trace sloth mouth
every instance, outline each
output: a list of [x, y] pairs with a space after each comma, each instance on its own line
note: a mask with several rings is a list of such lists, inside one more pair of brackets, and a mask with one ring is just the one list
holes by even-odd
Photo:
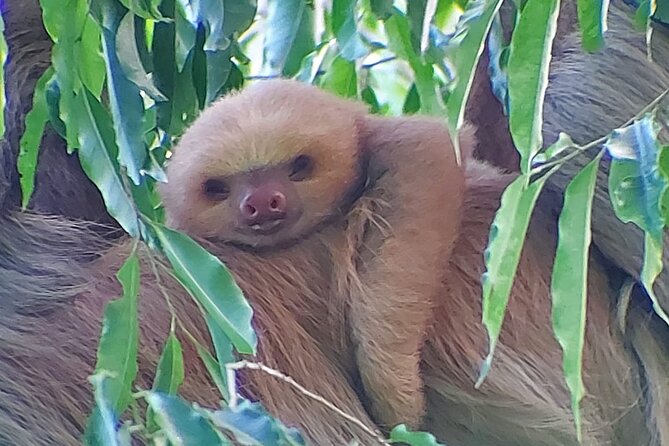
[[284, 227], [285, 219], [280, 219], [282, 220], [277, 220], [260, 224], [256, 224], [249, 227], [254, 234], [267, 235], [274, 234], [280, 230]]

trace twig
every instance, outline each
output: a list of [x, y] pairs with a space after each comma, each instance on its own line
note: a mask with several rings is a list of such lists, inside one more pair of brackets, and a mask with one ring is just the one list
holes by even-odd
[[[575, 150], [562, 158], [544, 164], [531, 170], [532, 175], [544, 172], [546, 170], [556, 165], [564, 163], [582, 153], [606, 142], [610, 135], [606, 135], [581, 146], [574, 146]], [[641, 117], [661, 102], [669, 93], [669, 89], [665, 89], [662, 93], [649, 103], [639, 112], [622, 124], [619, 128], [623, 128], [631, 124], [635, 120]]]
[[357, 418], [343, 411], [321, 396], [310, 391], [298, 383], [292, 378], [276, 370], [259, 363], [243, 360], [235, 363], [226, 364], [226, 368], [228, 376], [228, 385], [233, 387], [229, 389], [230, 399], [229, 406], [233, 408], [238, 404], [237, 399], [237, 395], [234, 387], [235, 379], [235, 372], [238, 370], [247, 369], [263, 372], [290, 385], [309, 398], [320, 403], [343, 418], [359, 427], [376, 440], [379, 444], [390, 445], [381, 435], [370, 428]]

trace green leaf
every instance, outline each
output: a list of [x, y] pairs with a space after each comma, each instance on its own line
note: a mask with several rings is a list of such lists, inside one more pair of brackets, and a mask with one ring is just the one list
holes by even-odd
[[485, 255], [486, 272], [482, 276], [483, 308], [482, 319], [489, 336], [489, 352], [482, 367], [479, 379], [475, 386], [479, 387], [489, 372], [502, 325], [511, 290], [514, 280], [531, 215], [538, 197], [547, 179], [557, 169], [555, 168], [543, 176], [528, 185], [529, 177], [525, 175], [520, 175], [507, 187], [502, 196], [501, 203], [491, 227], [488, 245]]
[[100, 372], [91, 376], [89, 379], [93, 386], [94, 392], [95, 407], [91, 416], [88, 420], [84, 434], [83, 443], [87, 446], [121, 446], [117, 433], [116, 428], [118, 424], [118, 419], [113, 409], [113, 403], [111, 400], [114, 392], [112, 379], [107, 372]]
[[411, 29], [407, 17], [396, 12], [385, 23], [385, 29], [388, 40], [388, 47], [392, 51], [400, 58], [406, 60], [414, 71], [416, 88], [420, 97], [421, 109], [425, 114], [438, 115], [443, 114], [443, 106], [440, 95], [437, 90], [437, 83], [434, 77], [434, 71], [432, 65], [422, 61], [420, 55], [416, 53], [411, 41]]
[[592, 204], [599, 165], [603, 151], [580, 171], [567, 186], [564, 196], [564, 205], [558, 221], [558, 241], [554, 264], [551, 286], [552, 302], [552, 322], [555, 335], [563, 350], [563, 368], [566, 381], [571, 394], [571, 404], [576, 426], [577, 436], [580, 442], [582, 432], [580, 404], [585, 392], [582, 377], [582, 360], [585, 332], [588, 289], [587, 285], [589, 250], [591, 239], [591, 218]]
[[643, 265], [641, 273], [641, 282], [650, 298], [655, 312], [665, 323], [669, 324], [669, 319], [665, 310], [660, 303], [653, 289], [653, 285], [663, 268], [663, 238], [661, 234], [654, 234], [650, 232], [645, 232], [644, 241], [644, 254]]
[[142, 121], [144, 110], [144, 106], [138, 87], [126, 77], [118, 57], [116, 45], [116, 36], [125, 13], [123, 9], [114, 3], [101, 0], [92, 0], [91, 6], [95, 12], [97, 20], [102, 24], [102, 39], [107, 71], [107, 88], [118, 148], [118, 159], [121, 165], [125, 167], [128, 175], [137, 186], [142, 180], [141, 170], [146, 161], [147, 152], [143, 139]]
[[333, 0], [332, 5], [332, 24], [333, 32], [337, 40], [341, 57], [349, 61], [353, 62], [358, 59], [365, 57], [369, 52], [362, 40], [358, 32], [356, 18], [356, 10], [357, 0]]
[[444, 446], [443, 444], [438, 442], [432, 434], [425, 432], [419, 432], [409, 431], [405, 424], [400, 424], [402, 425], [395, 426], [390, 433], [390, 437], [389, 439], [391, 443], [402, 443], [411, 446]]
[[409, 20], [411, 29], [411, 38], [413, 47], [416, 52], [420, 53], [424, 25], [425, 15], [427, 7], [427, 0], [413, 0], [407, 3], [407, 16]]
[[184, 381], [185, 372], [184, 369], [183, 354], [181, 344], [175, 335], [174, 331], [171, 331], [165, 343], [156, 369], [156, 373], [152, 388], [155, 391], [171, 394], [176, 394], [178, 389]]
[[[6, 100], [5, 81], [4, 68], [0, 72], [0, 138], [4, 138], [5, 132], [5, 110]], [[8, 54], [8, 47], [4, 36], [5, 30], [4, 19], [0, 13], [0, 66], [3, 67], [5, 66]]]
[[453, 142], [458, 145], [457, 132], [463, 124], [465, 106], [470, 92], [475, 70], [484, 47], [485, 40], [491, 25], [493, 18], [497, 13], [503, 0], [470, 0], [458, 23], [455, 33], [449, 45], [457, 48], [451, 60], [456, 77], [450, 92], [446, 105], [447, 116]]
[[512, 36], [508, 67], [509, 103], [509, 124], [514, 143], [521, 156], [521, 171], [526, 173], [530, 170], [532, 157], [542, 148], [543, 103], [548, 81], [548, 74], [553, 40], [555, 36], [559, 11], [559, 0], [527, 0]]
[[246, 31], [253, 22], [256, 15], [257, 7], [257, 0], [223, 0], [224, 15], [223, 32], [226, 35], [231, 35], [235, 33], [241, 34], [242, 32]]
[[386, 20], [392, 15], [393, 11], [393, 0], [370, 0], [371, 8], [373, 13], [378, 19], [382, 20]]
[[128, 258], [117, 273], [117, 277], [123, 288], [122, 297], [107, 304], [104, 312], [101, 337], [97, 354], [95, 373], [110, 373], [107, 391], [104, 393], [116, 415], [120, 415], [132, 399], [131, 392], [132, 384], [138, 372], [137, 357], [139, 338], [139, 325], [137, 316], [138, 296], [140, 281], [140, 268], [138, 256], [134, 252]]
[[163, 20], [162, 16], [158, 8], [162, 0], [119, 0], [121, 4], [131, 11], [133, 14], [146, 19]]
[[331, 63], [321, 81], [321, 87], [326, 90], [334, 93], [340, 96], [349, 97], [356, 97], [357, 93], [357, 75], [354, 63], [342, 57], [338, 56]]
[[78, 119], [72, 117], [77, 113], [76, 95], [81, 87], [78, 64], [72, 63], [77, 57], [76, 49], [87, 18], [88, 6], [88, 0], [40, 0], [40, 5], [42, 10], [44, 26], [54, 42], [52, 50], [52, 64], [61, 93], [59, 107], [60, 117], [66, 128], [67, 145], [70, 150], [78, 146]]
[[155, 101], [159, 102], [167, 100], [166, 98], [155, 85], [149, 74], [145, 70], [139, 48], [138, 39], [143, 39], [143, 36], [137, 32], [138, 19], [132, 13], [127, 13], [120, 22], [116, 39], [116, 48], [118, 60], [123, 70], [123, 74], [140, 89]]
[[83, 170], [94, 183], [100, 191], [108, 211], [119, 223], [127, 233], [134, 237], [139, 237], [140, 231], [140, 224], [132, 200], [125, 191], [116, 160], [117, 148], [114, 142], [114, 137], [111, 119], [106, 111], [93, 95], [84, 89], [83, 93], [76, 97], [74, 114], [79, 126], [78, 142], [80, 146], [79, 157]]
[[609, 4], [609, 0], [578, 0], [577, 4], [578, 18], [582, 39], [582, 44], [586, 51], [593, 52], [602, 48], [604, 44], [604, 34], [607, 29], [607, 17]]
[[263, 52], [265, 64], [270, 74], [282, 74], [289, 77], [294, 75], [299, 71], [302, 59], [310, 53], [315, 47], [313, 32], [313, 11], [306, 0], [284, 0], [280, 1], [270, 1], [268, 5]]
[[49, 68], [42, 74], [37, 83], [34, 91], [32, 108], [25, 118], [25, 130], [20, 140], [20, 149], [17, 164], [22, 194], [22, 207], [25, 209], [27, 207], [34, 190], [34, 182], [37, 169], [38, 156], [41, 142], [46, 123], [49, 121], [49, 112], [46, 100], [46, 85], [52, 78], [54, 74], [53, 69]]
[[564, 133], [560, 132], [557, 141], [539, 153], [534, 157], [532, 161], [533, 165], [543, 164], [549, 161], [553, 160], [561, 154], [566, 150], [571, 148], [575, 148], [576, 146], [570, 136]]
[[298, 430], [286, 427], [281, 421], [273, 417], [259, 404], [243, 400], [235, 407], [214, 412], [210, 418], [217, 427], [231, 432], [239, 443], [244, 445], [273, 446], [306, 446], [305, 442]]
[[151, 391], [147, 397], [149, 405], [156, 415], [156, 421], [167, 438], [174, 446], [213, 446], [226, 444], [200, 411], [194, 409], [178, 397]]
[[207, 82], [206, 93], [206, 104], [209, 104], [219, 97], [223, 88], [228, 80], [232, 69], [233, 64], [231, 60], [231, 47], [224, 51], [206, 51]]
[[162, 245], [163, 250], [173, 267], [177, 278], [191, 295], [200, 303], [207, 313], [231, 340], [240, 353], [254, 354], [257, 343], [256, 335], [251, 325], [252, 311], [241, 290], [237, 285], [229, 271], [218, 258], [209, 253], [189, 237], [179, 232], [173, 231], [161, 225], [155, 224], [153, 226]]
[[233, 349], [233, 345], [229, 338], [220, 328], [215, 322], [210, 315], [206, 315], [206, 322], [215, 349], [217, 361], [220, 371], [220, 383], [216, 382], [220, 390], [226, 401], [229, 399], [227, 383], [227, 374], [226, 365], [235, 362], [237, 358], [235, 356]]
[[229, 395], [227, 385], [227, 375], [224, 369], [224, 366], [217, 361], [205, 347], [200, 344], [195, 344], [197, 352], [211, 378], [225, 401], [229, 401]]
[[87, 16], [81, 37], [81, 40], [77, 43], [76, 52], [78, 70], [81, 81], [95, 97], [99, 99], [102, 93], [105, 80], [105, 61], [101, 49], [101, 30], [97, 23], [89, 16]]

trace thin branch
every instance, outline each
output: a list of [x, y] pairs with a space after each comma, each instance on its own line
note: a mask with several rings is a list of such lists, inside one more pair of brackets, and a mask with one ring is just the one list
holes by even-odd
[[[228, 372], [228, 383], [235, 383], [235, 371], [245, 369], [263, 372], [292, 386], [302, 394], [320, 403], [332, 411], [348, 421], [356, 425], [376, 440], [379, 444], [390, 445], [381, 435], [370, 428], [357, 418], [345, 412], [337, 407], [332, 403], [321, 396], [310, 391], [298, 383], [292, 378], [276, 370], [262, 364], [243, 360], [235, 363], [226, 364], [226, 368]], [[233, 388], [229, 393], [230, 397], [229, 406], [233, 408], [237, 405], [237, 395]]]

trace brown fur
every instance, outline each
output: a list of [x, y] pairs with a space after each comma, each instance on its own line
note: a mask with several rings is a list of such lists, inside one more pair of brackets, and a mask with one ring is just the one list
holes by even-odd
[[[502, 187], [510, 180], [488, 169], [470, 166], [461, 237], [455, 245], [447, 272], [458, 279], [447, 283], [449, 292], [437, 301], [436, 320], [423, 353], [422, 368], [428, 407], [425, 426], [451, 445], [575, 445], [556, 345], [548, 327], [546, 240], [554, 240], [555, 198], [547, 197], [538, 210], [540, 221], [534, 224], [522, 264], [528, 266], [527, 279], [518, 279], [516, 291], [530, 290], [538, 295], [514, 295], [493, 370], [480, 392], [472, 387], [486, 344], [480, 321], [479, 279], [488, 226]], [[31, 445], [76, 444], [90, 400], [90, 390], [85, 378], [92, 369], [102, 303], [120, 292], [112, 277], [127, 247], [119, 244], [94, 263], [89, 263], [89, 251], [104, 252], [100, 235], [58, 218], [0, 215], [0, 358], [0, 444]], [[302, 242], [301, 250], [311, 246], [322, 255], [316, 260], [265, 253], [260, 257], [232, 248], [211, 247], [229, 264], [255, 308], [262, 360], [282, 370], [371, 425], [355, 391], [355, 366], [349, 351], [331, 340], [343, 338], [336, 328], [339, 312], [324, 325], [321, 307], [310, 313], [330, 284], [324, 281], [323, 258], [333, 255], [323, 247], [320, 233]], [[634, 306], [626, 337], [638, 361], [621, 348], [621, 336], [610, 322], [610, 285], [601, 276], [605, 261], [594, 254], [592, 287], [604, 292], [590, 295], [587, 362], [586, 441], [597, 445], [667, 445], [667, 353], [657, 325]], [[582, 75], [557, 97], [567, 98], [565, 108], [547, 109], [545, 118], [573, 134], [567, 126], [600, 117], [615, 125], [624, 108], [607, 108], [606, 114], [589, 107], [581, 119], [571, 119], [582, 108], [569, 106], [568, 95], [582, 90], [593, 101], [650, 100], [644, 86], [660, 78], [654, 70], [642, 70], [627, 78], [622, 68], [647, 63], [636, 49], [633, 65], [615, 61], [626, 60], [629, 49], [620, 41], [622, 51], [603, 52], [601, 58], [589, 59], [572, 46], [573, 63], [551, 78], [552, 83], [589, 65], [608, 68], [591, 77]], [[242, 386], [290, 424], [302, 426], [315, 445], [342, 444], [355, 435], [369, 445], [368, 436], [271, 377], [251, 372], [242, 377]], [[96, 201], [78, 194], [87, 180], [63, 183], [62, 174], [83, 177], [76, 164], [61, 163], [62, 156], [41, 159], [40, 169], [59, 175], [57, 182], [47, 176], [37, 185], [47, 194], [59, 192], [58, 199], [43, 201], [45, 211], [96, 219], [105, 212], [99, 205], [86, 215], [76, 214]], [[169, 321], [154, 276], [144, 277], [142, 302], [143, 326], [140, 385], [148, 386]], [[33, 69], [34, 57], [43, 60], [49, 45], [39, 46], [45, 35], [32, 35], [36, 21], [5, 18], [13, 51], [16, 71]], [[183, 395], [207, 404], [218, 398], [193, 352], [187, 349], [188, 381]], [[5, 205], [16, 204], [16, 176], [14, 168], [18, 136], [2, 146], [5, 181], [0, 186]], [[21, 91], [9, 125], [19, 134], [35, 74], [17, 77], [10, 91]], [[202, 326], [189, 300], [169, 278], [161, 278], [192, 330], [199, 334]], [[21, 19], [31, 17], [35, 0], [8, 0], [5, 4]], [[358, 228], [365, 228], [374, 201], [353, 208], [357, 216], [349, 218]], [[350, 260], [365, 232], [360, 229], [336, 252]], [[595, 203], [595, 220], [600, 215], [599, 225], [616, 223], [600, 197]], [[615, 228], [609, 232], [609, 250], [621, 243], [620, 233], [630, 234], [628, 228]], [[504, 152], [499, 139], [480, 145], [480, 154]], [[629, 22], [614, 14], [608, 25], [613, 29]], [[623, 250], [620, 259], [608, 254], [621, 265], [636, 258]], [[343, 274], [337, 281], [346, 287], [356, 276]], [[640, 409], [647, 410], [648, 429], [641, 418]], [[599, 87], [607, 85], [616, 90], [612, 95]], [[656, 44], [661, 50], [663, 37], [656, 35]], [[629, 85], [631, 94], [622, 94], [620, 89]], [[626, 9], [612, 1], [613, 11]], [[615, 279], [614, 269], [605, 272]]]
[[[315, 253], [310, 241], [303, 240], [288, 250], [275, 254], [283, 259], [315, 258], [311, 266], [323, 261], [322, 252], [330, 253], [318, 274], [332, 270], [338, 286], [325, 302], [299, 302], [301, 313], [318, 318], [318, 307], [325, 305], [339, 312], [328, 328], [333, 334], [345, 333], [347, 322], [353, 336], [345, 350], [356, 351], [356, 364], [367, 395], [372, 399], [372, 412], [382, 422], [386, 421], [373, 404], [390, 404], [398, 391], [407, 395], [420, 390], [420, 376], [410, 362], [399, 362], [393, 356], [400, 352], [418, 352], [416, 336], [430, 319], [422, 370], [429, 403], [425, 427], [437, 433], [441, 439], [467, 445], [486, 443], [509, 445], [524, 443], [551, 445], [576, 444], [568, 397], [562, 374], [560, 350], [550, 331], [550, 290], [551, 253], [555, 250], [555, 218], [539, 212], [531, 229], [512, 296], [511, 307], [492, 374], [479, 392], [472, 388], [478, 368], [484, 356], [487, 342], [480, 320], [480, 280], [490, 223], [498, 206], [501, 193], [512, 178], [471, 160], [467, 169], [467, 187], [464, 197], [452, 186], [454, 160], [443, 155], [451, 151], [445, 131], [425, 118], [402, 119], [362, 118], [351, 120], [352, 112], [337, 120], [332, 115], [319, 129], [331, 124], [333, 141], [322, 131], [323, 141], [314, 145], [341, 150], [341, 127], [356, 120], [363, 129], [376, 122], [371, 138], [362, 131], [363, 150], [371, 150], [370, 171], [375, 172], [380, 156], [387, 154], [381, 165], [389, 166], [387, 172], [369, 187], [362, 199], [345, 218], [344, 232], [334, 223], [317, 233], [320, 244]], [[585, 445], [652, 444], [649, 430], [643, 426], [642, 392], [634, 359], [624, 347], [621, 335], [611, 322], [615, 290], [596, 261], [592, 263], [585, 377], [589, 393], [585, 403]], [[203, 141], [188, 133], [169, 168], [171, 183], [165, 191], [166, 210], [173, 215], [189, 215], [187, 221], [172, 220], [193, 233], [226, 218], [230, 208], [200, 204], [201, 195], [189, 196], [208, 175], [222, 176], [211, 170], [217, 155], [224, 160], [230, 151], [240, 160], [250, 148], [262, 143], [255, 135], [266, 135], [263, 122], [237, 122], [234, 137], [212, 137], [222, 125], [212, 115], [231, 116], [224, 99], [205, 118], [207, 126], [195, 125], [191, 131], [202, 132]], [[312, 130], [306, 117], [316, 114], [311, 105], [337, 110], [339, 101], [309, 87], [275, 80], [233, 98], [236, 106], [242, 101], [253, 109], [242, 112], [247, 116], [263, 116], [280, 133], [269, 136], [269, 142], [292, 140], [290, 135]], [[314, 320], [315, 337], [329, 345], [327, 321]], [[444, 285], [435, 302], [427, 278], [441, 276]], [[366, 229], [360, 215], [370, 224], [385, 223], [393, 237]], [[458, 233], [454, 246], [435, 239], [437, 231]], [[439, 183], [448, 190], [441, 207], [428, 206], [440, 192]], [[280, 110], [283, 124], [276, 127], [273, 113], [261, 111], [270, 104]], [[282, 159], [300, 153], [276, 143]], [[301, 259], [300, 268], [290, 267], [291, 274], [311, 276]], [[315, 188], [337, 187], [315, 174]], [[406, 344], [390, 343], [386, 327]], [[380, 198], [385, 207], [362, 209]], [[299, 102], [274, 100], [292, 95], [301, 98]], [[206, 164], [200, 164], [199, 151], [207, 154]], [[634, 432], [621, 427], [636, 424]], [[342, 249], [348, 261], [329, 261], [342, 258]], [[219, 238], [235, 237], [224, 231]], [[178, 182], [186, 178], [196, 186]], [[385, 269], [375, 271], [377, 262]], [[239, 142], [250, 139], [255, 145]]]
[[[351, 334], [358, 370], [377, 422], [389, 427], [402, 422], [417, 426], [425, 409], [419, 370], [420, 350], [431, 315], [431, 306], [439, 287], [445, 259], [456, 234], [464, 178], [442, 123], [422, 118], [386, 119], [369, 117], [362, 106], [293, 81], [277, 80], [258, 83], [210, 107], [184, 135], [168, 167], [170, 181], [162, 190], [168, 218], [177, 227], [198, 236], [207, 236], [226, 241], [241, 241], [256, 245], [249, 236], [239, 236], [234, 222], [240, 205], [234, 194], [223, 202], [212, 202], [202, 191], [202, 185], [208, 178], [223, 178], [258, 170], [257, 181], [263, 183], [263, 174], [302, 154], [314, 159], [314, 173], [308, 180], [295, 183], [303, 215], [262, 244], [265, 248], [297, 240], [296, 248], [280, 256], [313, 257], [312, 247], [300, 247], [301, 240], [319, 229], [324, 249], [336, 259], [321, 266], [321, 271], [331, 271], [335, 283], [324, 302], [316, 302], [308, 314], [329, 306], [337, 334]], [[341, 219], [338, 212], [349, 213], [347, 202], [354, 193], [363, 193], [348, 216]], [[363, 192], [354, 191], [364, 186], [365, 178], [368, 184]], [[339, 346], [346, 340], [332, 339]], [[297, 270], [296, 274], [314, 274]]]
[[[652, 43], [653, 61], [647, 59], [644, 35], [635, 29], [633, 23], [634, 9], [621, 0], [613, 0], [610, 6], [605, 48], [593, 54], [585, 53], [580, 45], [580, 37], [573, 25], [576, 21], [573, 1], [563, 2], [558, 33], [554, 47], [544, 111], [544, 144], [549, 145], [557, 139], [559, 132], [566, 132], [578, 143], [582, 144], [603, 136], [623, 124], [638, 113], [669, 86], [669, 36], [665, 27], [655, 26]], [[608, 173], [610, 160], [604, 158], [599, 173], [592, 214], [593, 245], [614, 265], [638, 281], [643, 257], [643, 234], [635, 225], [621, 223], [613, 213], [608, 193]], [[663, 445], [669, 443], [669, 419], [667, 402], [660, 396], [669, 393], [669, 383], [665, 368], [657, 368], [657, 360], [666, 361], [666, 351], [658, 346], [666, 343], [669, 336], [666, 330], [655, 324], [653, 330], [643, 330], [645, 337], [630, 334], [629, 341], [637, 354], [648, 386], [659, 390], [649, 393], [651, 405], [659, 415], [655, 419], [655, 433]], [[577, 156], [547, 181], [546, 192], [538, 204], [544, 212], [557, 215], [561, 207], [563, 190], [568, 182], [590, 159], [590, 154]], [[502, 121], [501, 110], [491, 92], [487, 80], [480, 76], [474, 82], [474, 98], [468, 115], [474, 124], [483, 126]], [[504, 126], [494, 124], [492, 128], [503, 136], [495, 138], [499, 145], [480, 145], [479, 157], [506, 168], [517, 169], [517, 155]], [[665, 248], [664, 259], [665, 268], [655, 284], [655, 293], [666, 311], [669, 309], [669, 250]], [[634, 294], [634, 300], [643, 301], [648, 298], [637, 290]], [[640, 320], [632, 314], [630, 321]], [[658, 338], [656, 342], [650, 342], [654, 335]], [[665, 234], [665, 246], [669, 241]], [[630, 333], [639, 333], [636, 328]]]

